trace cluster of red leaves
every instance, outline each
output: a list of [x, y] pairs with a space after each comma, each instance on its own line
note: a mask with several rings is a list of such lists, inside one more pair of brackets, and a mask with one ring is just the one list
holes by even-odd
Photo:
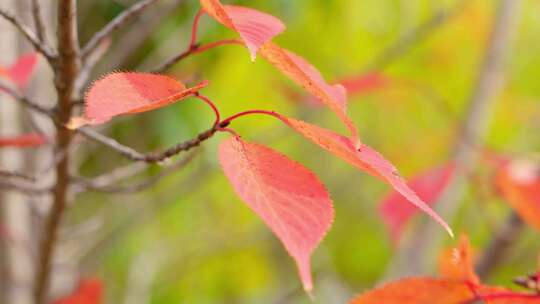
[[57, 304], [101, 304], [103, 301], [103, 285], [100, 279], [94, 278], [85, 278], [80, 281], [78, 287], [69, 295], [56, 300], [52, 303]]
[[[310, 257], [332, 224], [334, 213], [330, 196], [316, 176], [307, 169], [270, 148], [247, 142], [236, 135], [220, 145], [219, 157], [223, 170], [239, 196], [273, 231], [296, 262], [304, 288], [308, 293], [313, 287], [310, 269]], [[284, 74], [333, 111], [349, 129], [351, 135], [347, 137], [326, 129], [272, 112], [257, 110], [250, 113], [262, 113], [272, 115], [309, 140], [357, 168], [382, 180], [391, 186], [408, 201], [434, 218], [451, 234], [450, 228], [425, 202], [421, 200], [399, 175], [395, 167], [374, 149], [360, 143], [355, 125], [346, 113], [347, 101], [347, 91], [344, 86], [328, 84], [317, 69], [300, 56], [273, 43], [272, 38], [283, 31], [285, 27], [277, 18], [250, 8], [224, 5], [217, 0], [200, 0], [203, 10], [220, 23], [238, 33], [254, 59], [258, 53]], [[86, 95], [84, 116], [73, 120], [67, 125], [74, 129], [86, 124], [98, 124], [106, 122], [118, 115], [139, 113], [163, 107], [187, 97], [197, 95], [199, 90], [207, 86], [206, 82], [189, 89], [177, 80], [165, 76], [141, 73], [113, 73], [95, 82]], [[220, 127], [245, 114], [241, 113], [217, 123], [218, 131], [233, 131]]]
[[440, 259], [440, 278], [415, 277], [389, 283], [371, 291], [365, 293], [352, 300], [350, 304], [392, 304], [396, 303], [405, 304], [469, 304], [481, 302], [488, 304], [540, 304], [540, 295], [513, 291], [507, 288], [490, 286], [481, 283], [473, 268], [473, 254], [467, 237], [463, 236], [458, 247], [442, 252]]

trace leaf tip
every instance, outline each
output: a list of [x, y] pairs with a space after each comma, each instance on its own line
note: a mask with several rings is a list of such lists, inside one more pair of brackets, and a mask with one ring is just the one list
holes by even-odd
[[455, 235], [451, 227], [447, 226], [446, 225], [445, 229], [452, 239], [455, 239]]

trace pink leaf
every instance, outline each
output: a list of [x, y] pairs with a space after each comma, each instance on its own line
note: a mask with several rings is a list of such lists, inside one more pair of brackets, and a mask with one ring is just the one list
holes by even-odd
[[201, 5], [208, 14], [225, 26], [239, 33], [246, 46], [250, 52], [251, 59], [255, 60], [257, 52], [262, 45], [285, 30], [285, 26], [280, 20], [275, 17], [257, 10], [245, 7], [229, 5], [222, 5], [219, 0], [200, 0]]
[[85, 112], [84, 117], [74, 118], [68, 125], [68, 127], [74, 129], [87, 124], [100, 124], [108, 121], [114, 117], [119, 115], [139, 113], [149, 111], [169, 105], [189, 96], [193, 95], [208, 84], [206, 81], [192, 88], [186, 88], [184, 84], [172, 78], [161, 75], [142, 73], [113, 73], [95, 82], [87, 93], [85, 100]]
[[310, 269], [310, 258], [313, 251], [321, 241], [332, 224], [334, 213], [331, 200], [325, 188], [315, 175], [299, 164], [281, 154], [261, 145], [246, 142], [238, 137], [234, 137], [220, 144], [220, 161], [224, 171], [239, 197], [265, 222], [278, 237], [297, 264], [304, 289], [309, 292], [313, 287]]
[[453, 236], [452, 230], [445, 221], [424, 202], [417, 195], [413, 190], [409, 188], [394, 166], [375, 150], [366, 145], [362, 145], [360, 149], [355, 149], [355, 144], [351, 139], [331, 131], [305, 122], [282, 116], [280, 116], [285, 123], [305, 137], [321, 147], [346, 161], [356, 167], [386, 182], [411, 203], [426, 213], [444, 227], [451, 236]]
[[36, 65], [38, 58], [38, 53], [30, 53], [20, 57], [9, 69], [8, 72], [9, 76], [14, 83], [22, 90], [26, 89], [29, 81], [35, 70]]
[[40, 146], [46, 143], [47, 141], [45, 137], [39, 134], [26, 134], [13, 137], [8, 137], [0, 138], [0, 147], [13, 147], [22, 148], [35, 147]]
[[385, 86], [389, 83], [389, 79], [385, 76], [378, 73], [374, 72], [352, 77], [345, 78], [338, 81], [338, 83], [344, 86], [350, 96], [365, 93], [365, 92], [375, 90]]
[[[434, 204], [448, 184], [455, 170], [455, 166], [451, 163], [437, 168], [424, 172], [413, 178], [408, 183], [409, 188], [416, 192], [420, 198], [430, 206]], [[392, 191], [384, 198], [380, 206], [380, 212], [385, 222], [389, 229], [393, 241], [397, 242], [401, 235], [403, 228], [411, 217], [416, 213], [416, 209], [411, 205], [406, 203], [407, 200], [399, 192]]]
[[[261, 55], [266, 58], [269, 62], [275, 66], [287, 76], [307, 90], [311, 94], [316, 97], [338, 115], [338, 116], [345, 124], [351, 132], [351, 136], [356, 142], [358, 139], [358, 132], [352, 121], [346, 113], [347, 99], [347, 93], [345, 89], [342, 85], [330, 85], [325, 81], [320, 72], [316, 69], [303, 58], [270, 42], [265, 44], [261, 49]], [[359, 145], [358, 141], [355, 145]]]

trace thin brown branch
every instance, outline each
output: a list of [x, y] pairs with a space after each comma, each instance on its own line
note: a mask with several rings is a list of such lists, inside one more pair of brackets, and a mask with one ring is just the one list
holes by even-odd
[[53, 62], [56, 56], [53, 50], [50, 49], [46, 44], [39, 40], [38, 36], [30, 29], [25, 25], [23, 23], [20, 19], [11, 13], [4, 10], [0, 8], [0, 15], [6, 20], [12, 24], [38, 52], [42, 54], [49, 62]]
[[50, 118], [54, 118], [54, 113], [52, 109], [49, 109], [45, 107], [41, 106], [36, 103], [31, 101], [26, 97], [22, 95], [13, 89], [0, 83], [0, 91], [2, 91], [21, 103], [22, 103], [22, 105], [34, 111], [46, 116]]
[[520, 217], [514, 212], [512, 212], [494, 235], [489, 244], [485, 249], [483, 254], [480, 258], [476, 268], [478, 275], [482, 278], [487, 278], [498, 265], [503, 262], [508, 252], [519, 237], [521, 232], [524, 228], [524, 224]]
[[31, 1], [32, 9], [32, 15], [36, 32], [37, 39], [42, 43], [46, 42], [46, 39], [45, 34], [46, 30], [42, 15], [42, 11], [41, 7], [40, 0], [33, 0]]
[[137, 151], [127, 146], [120, 144], [115, 140], [92, 130], [88, 128], [81, 128], [77, 130], [78, 133], [91, 140], [100, 143], [117, 152], [126, 158], [135, 161], [150, 163], [158, 163], [163, 161], [183, 152], [185, 152], [197, 147], [203, 142], [209, 139], [219, 130], [219, 126], [215, 126], [201, 133], [194, 138], [190, 140], [180, 143], [160, 152], [156, 152], [145, 154]]
[[418, 45], [433, 35], [433, 34], [450, 20], [463, 10], [464, 6], [470, 2], [467, 0], [462, 0], [451, 9], [446, 8], [439, 10], [430, 18], [405, 34], [399, 39], [385, 49], [374, 58], [369, 65], [362, 69], [367, 72], [375, 71], [379, 71], [384, 69], [393, 62], [407, 54], [409, 50]]
[[57, 7], [58, 28], [57, 32], [58, 50], [59, 54], [54, 66], [55, 84], [58, 100], [55, 114], [58, 121], [56, 137], [56, 152], [65, 154], [55, 167], [56, 175], [56, 181], [53, 191], [53, 199], [52, 206], [47, 216], [39, 249], [37, 266], [34, 283], [34, 304], [44, 304], [48, 302], [49, 285], [51, 274], [52, 262], [58, 237], [58, 232], [68, 201], [67, 195], [70, 183], [69, 167], [70, 159], [69, 150], [72, 140], [72, 132], [63, 126], [70, 120], [72, 112], [72, 102], [77, 94], [76, 89], [76, 82], [79, 74], [80, 66], [77, 13], [77, 0], [58, 0]]
[[8, 179], [6, 180], [0, 179], [0, 189], [3, 191], [12, 191], [21, 193], [27, 195], [31, 196], [42, 195], [46, 195], [51, 193], [52, 187], [39, 187], [32, 183], [26, 181], [18, 180], [12, 180]]
[[35, 182], [36, 180], [36, 178], [27, 174], [20, 172], [13, 171], [9, 170], [0, 170], [0, 176], [1, 178], [14, 179], [24, 180], [30, 182]]
[[107, 39], [117, 30], [126, 24], [131, 20], [136, 17], [143, 12], [147, 8], [159, 0], [141, 0], [136, 4], [132, 6], [123, 12], [114, 19], [101, 30], [94, 35], [83, 48], [81, 54], [83, 59], [86, 59], [101, 43]]
[[195, 157], [197, 153], [192, 153], [174, 164], [165, 168], [158, 174], [145, 180], [128, 185], [111, 185], [114, 183], [114, 179], [108, 180], [102, 177], [99, 179], [89, 179], [81, 177], [74, 177], [75, 181], [84, 189], [99, 192], [103, 192], [113, 194], [130, 194], [140, 192], [148, 189], [170, 175], [177, 172], [191, 162]]
[[[479, 70], [477, 81], [471, 94], [466, 115], [461, 128], [462, 132], [461, 137], [455, 147], [454, 154], [454, 162], [456, 166], [456, 172], [435, 205], [439, 214], [448, 221], [452, 220], [457, 211], [460, 199], [465, 192], [466, 176], [474, 166], [478, 158], [477, 147], [481, 146], [488, 129], [493, 110], [503, 85], [504, 63], [510, 50], [519, 14], [520, 0], [499, 0], [497, 12], [482, 64]], [[442, 238], [441, 229], [431, 221], [423, 221], [413, 235], [399, 252], [391, 263], [387, 272], [387, 277], [401, 277], [409, 274], [426, 272], [436, 250], [434, 250]]]
[[167, 60], [163, 64], [151, 71], [153, 73], [162, 73], [169, 69], [174, 65], [192, 55], [201, 53], [213, 48], [219, 47], [219, 46], [235, 44], [239, 45], [243, 45], [242, 41], [238, 39], [230, 39], [226, 40], [222, 40], [206, 44], [201, 46], [197, 45], [193, 45], [183, 52]]

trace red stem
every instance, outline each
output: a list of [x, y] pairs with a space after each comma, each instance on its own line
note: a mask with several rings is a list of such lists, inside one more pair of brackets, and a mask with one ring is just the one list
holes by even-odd
[[508, 299], [540, 299], [540, 295], [509, 292], [501, 292], [499, 293], [487, 294], [483, 295], [479, 295], [477, 301], [478, 299], [485, 300]]
[[218, 126], [220, 123], [221, 118], [220, 117], [220, 113], [216, 105], [208, 98], [198, 93], [194, 96], [197, 98], [203, 101], [211, 107], [215, 114], [215, 121], [214, 126]]
[[[282, 121], [283, 121], [282, 117], [280, 115], [273, 111], [261, 110], [248, 110], [250, 111], [246, 111], [238, 113], [227, 118], [221, 121], [219, 125], [223, 126], [227, 126], [228, 125], [234, 120], [243, 116], [245, 116], [255, 114], [260, 114], [272, 116]], [[222, 129], [224, 128], [220, 128], [220, 130]]]
[[195, 17], [192, 28], [192, 33], [190, 42], [189, 47], [189, 49], [191, 49], [195, 48], [197, 37], [198, 27], [200, 20], [201, 16], [205, 13], [205, 11], [201, 9], [201, 11], [200, 9]]
[[188, 51], [188, 55], [194, 54], [201, 53], [210, 49], [224, 45], [234, 44], [243, 45], [242, 41], [238, 39], [224, 39], [226, 40], [222, 40], [214, 42], [209, 43], [198, 47], [194, 46]]

